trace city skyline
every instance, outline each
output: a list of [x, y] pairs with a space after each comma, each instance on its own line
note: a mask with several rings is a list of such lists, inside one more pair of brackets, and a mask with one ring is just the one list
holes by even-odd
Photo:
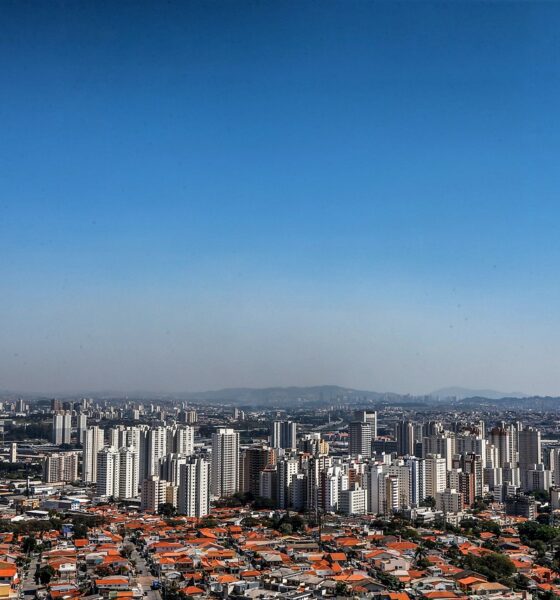
[[424, 394], [444, 386], [517, 390], [527, 394], [560, 395], [556, 356], [560, 351], [560, 288], [556, 274], [560, 253], [558, 191], [560, 81], [556, 78], [560, 6], [552, 3], [223, 3], [111, 4], [3, 2], [0, 60], [6, 92], [0, 117], [4, 144], [0, 150], [0, 263], [2, 334], [0, 341], [0, 389], [48, 393], [83, 390], [197, 391], [223, 388], [334, 384], [382, 392]]

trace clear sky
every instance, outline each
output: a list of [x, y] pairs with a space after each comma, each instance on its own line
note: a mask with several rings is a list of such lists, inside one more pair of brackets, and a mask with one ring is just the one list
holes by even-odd
[[0, 69], [0, 389], [53, 392], [67, 390], [196, 390], [229, 386], [338, 384], [381, 391], [423, 393], [448, 384], [560, 395], [560, 121], [560, 3], [527, 2], [204, 2], [6, 2], [1, 2]]

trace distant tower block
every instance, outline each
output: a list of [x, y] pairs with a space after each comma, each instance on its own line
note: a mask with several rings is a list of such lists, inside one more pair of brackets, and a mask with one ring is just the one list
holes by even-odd
[[14, 463], [17, 462], [17, 445], [14, 441], [10, 444], [10, 448], [9, 457], [10, 463]]

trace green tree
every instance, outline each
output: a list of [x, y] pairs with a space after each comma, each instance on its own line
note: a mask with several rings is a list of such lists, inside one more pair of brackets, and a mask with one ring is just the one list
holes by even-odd
[[293, 530], [292, 526], [290, 523], [286, 522], [281, 524], [278, 531], [284, 535], [288, 535], [292, 534]]
[[430, 508], [435, 509], [436, 505], [436, 501], [433, 497], [429, 496], [426, 496], [420, 503], [421, 508], [422, 507], [426, 507]]
[[53, 567], [49, 565], [47, 565], [38, 570], [38, 578], [42, 585], [47, 585], [55, 574], [55, 571]]
[[510, 578], [516, 571], [514, 564], [506, 555], [495, 552], [486, 554], [482, 557], [470, 554], [464, 559], [465, 567], [477, 572], [486, 577], [491, 581], [495, 581], [511, 583]]
[[37, 546], [37, 542], [36, 538], [32, 535], [30, 535], [23, 540], [22, 547], [23, 552], [24, 552], [28, 555], [35, 550]]
[[524, 543], [531, 542], [538, 540], [548, 543], [558, 537], [560, 533], [560, 529], [549, 525], [541, 524], [535, 521], [527, 521], [521, 524], [518, 529], [522, 540]]
[[346, 583], [342, 581], [338, 581], [336, 584], [335, 588], [335, 592], [336, 596], [343, 596], [343, 597], [348, 595], [348, 587]]
[[169, 518], [175, 515], [177, 511], [176, 510], [175, 506], [171, 503], [166, 502], [159, 505], [158, 512], [161, 515], [167, 518]]

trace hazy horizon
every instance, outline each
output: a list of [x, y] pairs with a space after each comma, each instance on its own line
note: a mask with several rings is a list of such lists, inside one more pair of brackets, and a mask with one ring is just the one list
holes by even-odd
[[0, 147], [0, 389], [45, 393], [69, 390], [210, 390], [222, 388], [336, 384], [366, 390], [421, 394], [449, 385], [560, 396], [560, 284], [557, 273], [560, 260], [560, 172], [558, 168], [560, 84], [558, 75], [560, 4], [528, 3], [199, 2], [152, 4], [3, 2], [0, 8], [3, 25], [0, 56], [5, 94], [0, 112], [3, 143]]

